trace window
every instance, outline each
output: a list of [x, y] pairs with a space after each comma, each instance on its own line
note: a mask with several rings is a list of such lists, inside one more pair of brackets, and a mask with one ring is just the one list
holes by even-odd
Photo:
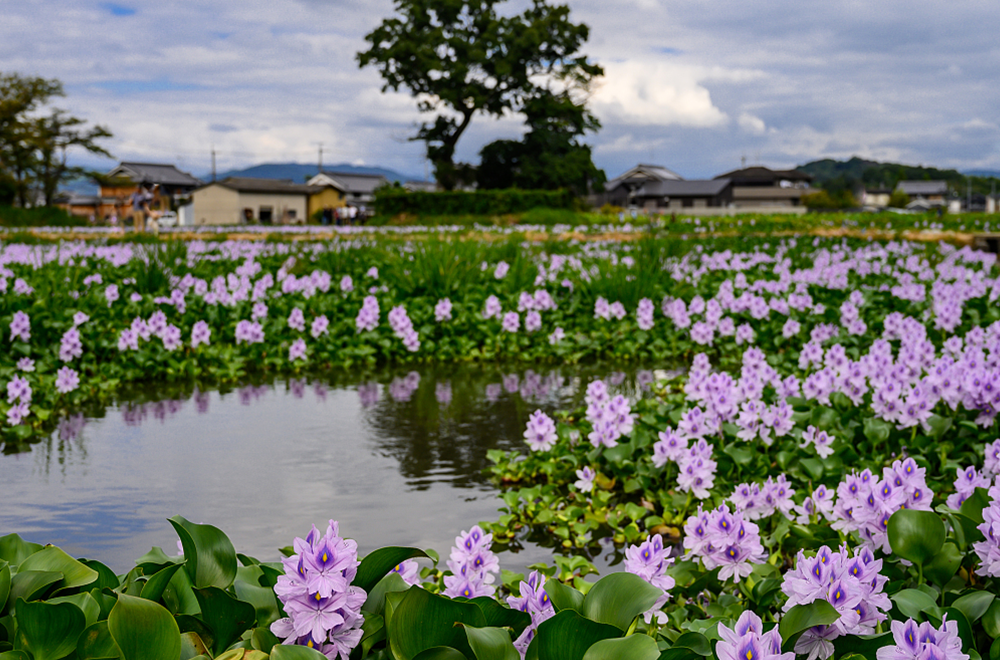
[[297, 210], [295, 209], [289, 209], [287, 212], [287, 217], [290, 219], [295, 219], [297, 216]]
[[259, 219], [262, 224], [271, 224], [273, 219], [273, 206], [260, 206], [259, 211]]
[[693, 199], [689, 198], [684, 198], [682, 201], [682, 208], [689, 208], [693, 207]]

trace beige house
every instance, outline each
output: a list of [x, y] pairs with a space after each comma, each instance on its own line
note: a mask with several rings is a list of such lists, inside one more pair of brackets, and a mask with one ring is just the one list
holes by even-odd
[[271, 224], [302, 224], [308, 221], [308, 198], [318, 190], [306, 184], [296, 184], [288, 180], [262, 179], [238, 177], [230, 177], [221, 181], [209, 183], [195, 190], [192, 194], [195, 225], [230, 225], [250, 223]]
[[817, 191], [809, 186], [812, 176], [798, 170], [773, 170], [760, 166], [754, 166], [718, 175], [715, 179], [730, 179], [733, 185], [730, 205], [734, 208], [750, 211], [778, 209], [776, 212], [783, 212], [790, 208], [801, 207], [801, 196]]

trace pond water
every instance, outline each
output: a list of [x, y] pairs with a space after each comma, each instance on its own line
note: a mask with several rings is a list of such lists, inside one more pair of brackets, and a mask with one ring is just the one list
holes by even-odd
[[[467, 365], [339, 376], [336, 380], [309, 378], [251, 385], [227, 391], [140, 392], [94, 415], [77, 414], [61, 421], [58, 429], [28, 452], [0, 454], [0, 482], [5, 493], [0, 511], [0, 535], [14, 532], [31, 541], [57, 544], [72, 555], [99, 559], [122, 573], [154, 545], [172, 552], [177, 540], [166, 518], [179, 514], [193, 521], [211, 523], [228, 533], [238, 551], [266, 560], [276, 560], [279, 548], [332, 518], [340, 521], [341, 535], [356, 539], [363, 554], [386, 544], [432, 548], [446, 556], [458, 534], [480, 520], [495, 520], [501, 502], [484, 472], [487, 450], [525, 448], [522, 436], [529, 413], [539, 408], [549, 412], [580, 404], [588, 382], [603, 377], [613, 390], [637, 399], [654, 376], [650, 370], [615, 371], [597, 366], [537, 370], [502, 370], [492, 366]], [[520, 552], [501, 554], [501, 566], [517, 571], [534, 562], [551, 563], [552, 550], [525, 542]]]

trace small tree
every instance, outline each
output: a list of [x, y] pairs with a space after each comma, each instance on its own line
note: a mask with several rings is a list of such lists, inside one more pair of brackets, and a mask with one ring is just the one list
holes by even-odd
[[891, 194], [887, 205], [888, 207], [897, 208], [905, 208], [910, 201], [909, 197], [901, 188], [896, 188]]

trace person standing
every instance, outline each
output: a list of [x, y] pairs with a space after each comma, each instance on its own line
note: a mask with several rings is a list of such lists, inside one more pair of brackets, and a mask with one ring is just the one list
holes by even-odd
[[129, 200], [131, 207], [131, 216], [133, 220], [133, 227], [136, 232], [144, 231], [145, 227], [145, 219], [150, 197], [142, 185], [140, 183], [137, 187], [135, 192], [130, 196]]

